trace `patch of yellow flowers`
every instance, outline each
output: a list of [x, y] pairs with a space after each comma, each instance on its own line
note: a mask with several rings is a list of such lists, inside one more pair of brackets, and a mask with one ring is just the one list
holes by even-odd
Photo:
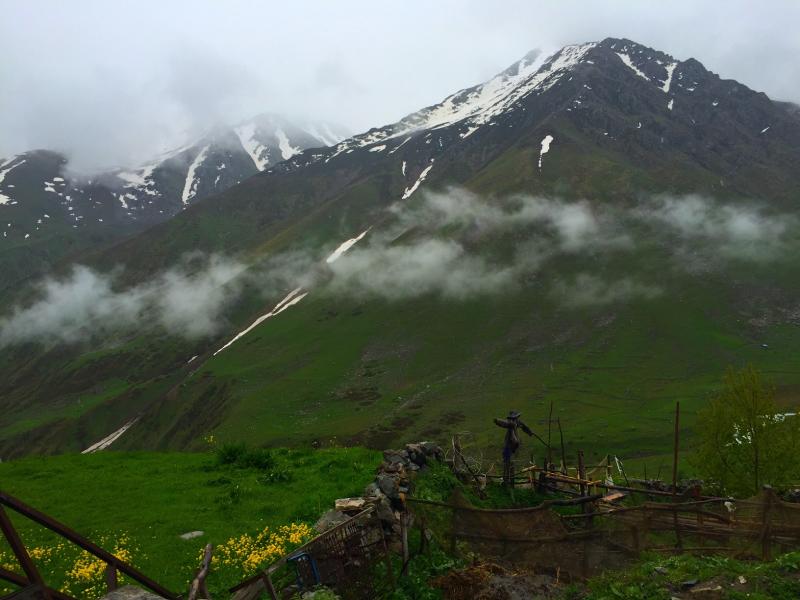
[[[63, 541], [47, 546], [37, 546], [28, 548], [28, 552], [42, 575], [47, 585], [74, 597], [90, 599], [100, 598], [107, 590], [105, 580], [106, 562], [72, 544]], [[101, 539], [99, 545], [106, 548], [112, 548], [111, 553], [124, 562], [131, 563], [134, 555], [128, 535], [124, 534], [115, 540]], [[13, 553], [0, 551], [0, 567], [19, 573], [21, 570]], [[0, 594], [12, 592], [10, 588], [5, 588], [0, 583]]]
[[[249, 575], [264, 568], [293, 549], [307, 541], [313, 536], [313, 529], [306, 523], [293, 523], [273, 529], [266, 527], [255, 535], [245, 534], [231, 538], [214, 548], [213, 554], [215, 567], [235, 572], [236, 575]], [[198, 557], [202, 558], [202, 548]]]

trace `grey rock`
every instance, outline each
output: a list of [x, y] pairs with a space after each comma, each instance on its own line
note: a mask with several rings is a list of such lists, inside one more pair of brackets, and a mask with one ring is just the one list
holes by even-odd
[[344, 513], [337, 510], [329, 510], [321, 516], [314, 526], [314, 529], [319, 533], [323, 533], [341, 523], [347, 521], [350, 517]]
[[101, 600], [162, 600], [161, 597], [143, 589], [131, 585], [127, 585], [106, 594]]
[[376, 508], [376, 515], [382, 522], [393, 523], [394, 521], [394, 513], [389, 500], [386, 496], [382, 496], [375, 500]]
[[426, 456], [434, 458], [438, 460], [444, 460], [444, 453], [440, 446], [433, 442], [423, 441], [418, 444], [423, 451], [426, 455]]
[[423, 466], [427, 463], [426, 451], [422, 448], [421, 444], [414, 443], [410, 444], [407, 444], [405, 448], [409, 456], [412, 465]]
[[198, 530], [194, 531], [193, 531], [182, 534], [179, 537], [184, 540], [190, 540], [201, 536], [204, 535], [204, 531]]
[[364, 498], [372, 498], [377, 497], [384, 494], [380, 490], [376, 482], [372, 482], [365, 487], [364, 494]]
[[383, 451], [384, 462], [390, 464], [408, 464], [409, 460], [409, 453], [405, 450], [395, 450], [392, 449]]
[[399, 497], [399, 491], [396, 479], [387, 474], [383, 473], [376, 476], [376, 482], [381, 491], [387, 496], [394, 499]]

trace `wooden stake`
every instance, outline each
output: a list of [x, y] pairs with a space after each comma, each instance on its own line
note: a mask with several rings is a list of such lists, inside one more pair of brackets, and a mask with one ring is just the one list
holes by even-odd
[[408, 528], [407, 521], [407, 514], [404, 510], [400, 515], [401, 538], [403, 566], [402, 570], [403, 574], [409, 562]]
[[547, 457], [547, 463], [546, 467], [549, 471], [552, 463], [552, 457], [551, 434], [552, 419], [553, 407], [553, 402], [551, 399], [548, 420], [548, 437], [547, 444], [548, 448]]
[[680, 402], [676, 402], [674, 425], [674, 441], [673, 464], [673, 475], [672, 479], [673, 491], [673, 495], [677, 495], [677, 483], [678, 463], [679, 441], [679, 432], [680, 410]]
[[774, 492], [770, 486], [764, 486], [761, 496], [763, 501], [762, 516], [762, 529], [761, 533], [762, 551], [762, 560], [770, 560], [772, 555], [771, 550], [771, 516], [772, 506], [774, 502]]
[[[679, 442], [680, 407], [680, 401], [676, 402], [674, 429], [674, 441], [673, 464], [672, 490], [673, 494], [673, 504], [677, 502], [677, 484], [678, 464]], [[678, 510], [674, 509], [673, 513], [676, 538], [676, 546], [679, 550], [682, 549], [682, 540], [679, 525]]]
[[563, 433], [560, 421], [560, 416], [557, 421], [559, 430], [561, 451], [562, 466], [561, 470], [562, 474], [567, 474], [567, 467], [564, 442]]

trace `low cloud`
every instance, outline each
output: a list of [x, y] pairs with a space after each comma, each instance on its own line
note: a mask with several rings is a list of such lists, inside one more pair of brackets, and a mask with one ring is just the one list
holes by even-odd
[[113, 274], [102, 274], [83, 266], [77, 266], [64, 278], [48, 278], [39, 284], [35, 300], [28, 306], [18, 307], [0, 323], [0, 347], [25, 341], [60, 342], [70, 343], [86, 340], [96, 335], [134, 328], [147, 330], [160, 327], [171, 333], [193, 339], [213, 334], [224, 324], [223, 313], [225, 308], [237, 295], [240, 286], [234, 280], [245, 268], [239, 263], [216, 256], [204, 259], [193, 256], [192, 263], [201, 262], [200, 266], [185, 264], [165, 272], [150, 281], [125, 290], [115, 290]]
[[658, 196], [636, 211], [636, 216], [642, 220], [666, 226], [689, 243], [702, 245], [709, 251], [722, 257], [738, 258], [754, 260], [769, 260], [780, 256], [797, 237], [798, 221], [794, 216], [769, 212], [765, 206], [751, 203], [723, 204], [694, 194], [680, 197]]
[[497, 293], [515, 284], [516, 265], [507, 266], [491, 264], [481, 257], [470, 253], [459, 243], [449, 240], [426, 239], [406, 245], [386, 246], [379, 243], [370, 244], [363, 250], [357, 248], [330, 265], [333, 277], [329, 288], [333, 293], [351, 295], [372, 295], [398, 300], [435, 293], [449, 299], [463, 299], [479, 295]]
[[[576, 308], [655, 298], [670, 291], [652, 277], [652, 260], [664, 259], [663, 267], [690, 274], [702, 269], [723, 269], [730, 260], [775, 261], [799, 248], [796, 218], [772, 213], [756, 203], [725, 204], [698, 196], [644, 198], [635, 208], [521, 195], [488, 199], [456, 187], [437, 193], [421, 193], [411, 202], [393, 205], [383, 223], [370, 229], [361, 240], [330, 264], [324, 258], [345, 239], [333, 241], [325, 253], [301, 248], [273, 256], [256, 266], [217, 256], [189, 256], [179, 265], [134, 287], [119, 290], [114, 273], [105, 275], [78, 265], [66, 278], [48, 278], [39, 285], [33, 303], [15, 308], [0, 324], [0, 347], [24, 341], [76, 342], [120, 329], [159, 329], [193, 340], [224, 330], [226, 308], [239, 297], [245, 286], [259, 290], [270, 301], [297, 287], [341, 297], [401, 300], [428, 295], [455, 301], [478, 297], [508, 294], [536, 282], [543, 297]], [[609, 269], [586, 272], [587, 265], [599, 266], [605, 263], [619, 265]], [[647, 264], [639, 265], [639, 255], [647, 257]]]
[[661, 295], [663, 291], [660, 287], [642, 283], [628, 277], [612, 280], [606, 280], [594, 275], [583, 273], [568, 281], [559, 280], [554, 283], [551, 290], [551, 297], [561, 303], [573, 308], [606, 304], [637, 299], [652, 299]]
[[626, 233], [620, 230], [616, 215], [607, 209], [596, 209], [586, 200], [568, 202], [562, 200], [523, 195], [487, 199], [461, 188], [450, 188], [443, 192], [423, 192], [423, 202], [416, 206], [394, 205], [393, 210], [402, 226], [408, 228], [423, 225], [427, 227], [444, 227], [455, 226], [462, 229], [469, 228], [481, 233], [488, 233], [533, 225], [544, 227], [543, 233], [550, 236], [560, 250], [568, 251], [594, 247], [626, 246], [631, 242]]

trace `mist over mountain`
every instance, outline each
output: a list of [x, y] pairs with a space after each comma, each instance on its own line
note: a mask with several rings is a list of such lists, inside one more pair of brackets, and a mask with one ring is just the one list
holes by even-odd
[[67, 157], [51, 150], [34, 150], [0, 160], [0, 203], [3, 219], [0, 243], [0, 265], [5, 275], [0, 291], [14, 288], [17, 282], [55, 266], [75, 253], [101, 247], [170, 218], [190, 205], [224, 190], [305, 149], [335, 144], [347, 135], [341, 128], [327, 123], [310, 121], [295, 123], [279, 115], [263, 114], [230, 127], [218, 127], [191, 143], [153, 158], [145, 165], [132, 165], [105, 172], [86, 174], [74, 170]]

